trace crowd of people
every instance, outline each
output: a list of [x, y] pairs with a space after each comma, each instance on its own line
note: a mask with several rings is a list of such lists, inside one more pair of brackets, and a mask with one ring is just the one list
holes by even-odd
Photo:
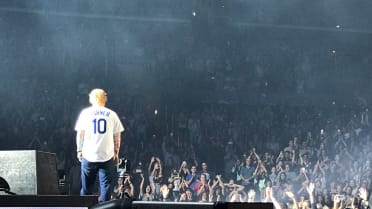
[[[353, 108], [333, 106], [329, 107], [269, 105], [259, 106], [224, 104], [203, 104], [199, 108], [190, 110], [186, 108], [181, 110], [171, 106], [158, 107], [156, 110], [133, 98], [116, 102], [114, 97], [111, 104], [122, 103], [126, 108], [115, 107], [125, 126], [120, 154], [122, 161], [118, 169], [119, 182], [113, 198], [128, 197], [150, 201], [194, 201], [198, 202], [219, 201], [276, 201], [282, 207], [309, 207], [312, 195], [317, 207], [332, 207], [335, 202], [341, 207], [352, 207], [369, 199], [371, 173], [370, 162], [371, 132], [367, 109], [363, 107]], [[80, 165], [75, 156], [75, 135], [71, 128], [78, 114], [78, 108], [72, 110], [70, 104], [58, 104], [58, 108], [64, 110], [63, 119], [57, 123], [48, 123], [53, 111], [40, 113], [34, 110], [30, 121], [18, 116], [33, 109], [21, 109], [13, 114], [15, 123], [25, 125], [37, 121], [39, 128], [28, 138], [21, 137], [28, 131], [15, 130], [21, 125], [6, 127], [12, 135], [20, 138], [12, 148], [30, 148], [56, 153], [60, 176], [65, 182], [64, 194], [76, 194], [80, 191], [79, 180]], [[2, 115], [7, 115], [6, 110], [10, 108], [5, 106]], [[12, 147], [2, 141], [2, 147]], [[54, 130], [54, 132], [43, 133], [47, 130]], [[128, 168], [123, 173], [123, 167]]]
[[[76, 158], [76, 136], [73, 128], [80, 111], [87, 103], [86, 98], [91, 86], [104, 86], [112, 96], [107, 105], [116, 111], [125, 128], [119, 153], [118, 182], [112, 198], [129, 198], [148, 201], [179, 201], [209, 202], [218, 201], [245, 202], [273, 202], [277, 208], [338, 208], [365, 207], [370, 200], [372, 145], [367, 98], [356, 101], [351, 97], [368, 95], [370, 56], [369, 47], [354, 49], [357, 44], [367, 46], [371, 38], [360, 31], [336, 40], [332, 30], [327, 33], [323, 30], [295, 27], [273, 28], [266, 24], [256, 27], [231, 24], [235, 21], [216, 21], [211, 9], [204, 13], [201, 9], [190, 24], [168, 24], [148, 22], [127, 21], [125, 28], [119, 20], [116, 25], [93, 22], [91, 18], [84, 17], [77, 22], [75, 18], [58, 19], [65, 28], [55, 24], [53, 16], [48, 15], [46, 22], [53, 21], [48, 27], [41, 26], [40, 16], [35, 16], [36, 21], [18, 11], [14, 24], [4, 24], [4, 31], [10, 31], [1, 41], [5, 53], [0, 57], [3, 75], [0, 94], [4, 101], [0, 110], [0, 149], [31, 149], [55, 153], [62, 194], [80, 194], [80, 163]], [[269, 23], [274, 16], [260, 15], [263, 11], [250, 13], [258, 20]], [[291, 20], [302, 24], [307, 18]], [[209, 21], [201, 22], [203, 15], [209, 16]], [[259, 2], [262, 10], [266, 3]], [[141, 3], [140, 13], [145, 11]]]
[[[238, 108], [229, 106], [210, 106], [199, 112], [182, 112], [174, 115], [173, 123], [168, 127], [169, 133], [159, 127], [149, 125], [162, 120], [155, 115], [146, 118], [144, 114], [134, 112], [134, 121], [127, 121], [127, 132], [123, 139], [122, 161], [118, 169], [118, 184], [112, 198], [130, 198], [147, 201], [174, 201], [211, 202], [218, 201], [241, 202], [273, 202], [277, 208], [309, 208], [313, 205], [318, 208], [344, 208], [367, 207], [370, 200], [371, 156], [369, 150], [371, 146], [370, 129], [367, 109], [323, 109], [312, 107], [292, 107], [274, 106]], [[157, 133], [167, 133], [160, 137]]]

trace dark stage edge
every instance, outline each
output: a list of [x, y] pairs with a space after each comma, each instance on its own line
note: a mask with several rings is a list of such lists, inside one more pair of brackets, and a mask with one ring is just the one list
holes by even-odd
[[87, 208], [98, 204], [98, 196], [93, 195], [91, 196], [78, 196], [56, 195], [0, 195], [0, 207], [82, 207]]
[[55, 195], [0, 195], [0, 208], [13, 208], [11, 207], [32, 208], [79, 208], [110, 209], [180, 209], [272, 209], [274, 208], [272, 203], [242, 203], [220, 202], [209, 203], [187, 202], [169, 202], [147, 201], [135, 201], [131, 202], [127, 200], [115, 200], [106, 202], [102, 204], [98, 204], [98, 196], [77, 196]]
[[152, 201], [154, 202], [148, 201], [133, 201], [132, 204], [132, 209], [188, 209], [272, 209], [274, 208], [272, 203], [267, 203], [257, 202], [249, 203], [243, 202], [245, 203], [239, 202], [216, 202], [212, 203], [188, 202], [160, 202]]
[[135, 201], [131, 202], [127, 199], [121, 200], [114, 200], [106, 202], [102, 204], [97, 205], [89, 209], [272, 209], [274, 208], [272, 203], [258, 203], [260, 202], [252, 203], [243, 203], [219, 202], [209, 203], [187, 202], [171, 202], [149, 201]]

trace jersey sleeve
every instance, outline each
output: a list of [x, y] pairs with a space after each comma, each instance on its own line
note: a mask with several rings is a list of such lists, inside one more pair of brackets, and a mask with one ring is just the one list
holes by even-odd
[[114, 130], [113, 129], [114, 134], [122, 132], [125, 130], [123, 125], [120, 120], [117, 114], [115, 112], [114, 116], [115, 120], [114, 118], [115, 121]]
[[80, 113], [80, 114], [75, 125], [75, 131], [85, 130], [86, 126], [85, 128], [86, 122], [86, 118], [85, 114], [86, 114], [84, 110]]

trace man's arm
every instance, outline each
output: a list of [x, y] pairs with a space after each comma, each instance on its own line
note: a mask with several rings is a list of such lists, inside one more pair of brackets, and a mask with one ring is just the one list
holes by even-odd
[[266, 190], [266, 201], [267, 203], [270, 199], [271, 200], [273, 204], [275, 209], [282, 209], [281, 205], [280, 204], [276, 199], [273, 194], [272, 188], [271, 187], [267, 187]]
[[314, 190], [315, 186], [314, 183], [310, 182], [306, 187], [307, 193], [308, 191], [311, 207], [311, 209], [315, 209], [316, 208], [316, 204], [314, 194]]
[[159, 178], [163, 177], [162, 172], [163, 172], [162, 165], [161, 161], [159, 157], [156, 157], [156, 159], [159, 165], [159, 171], [158, 178]]
[[288, 191], [286, 192], [285, 192], [288, 197], [293, 201], [293, 205], [292, 209], [298, 209], [298, 205], [295, 197], [293, 193], [294, 192]]
[[80, 162], [81, 162], [83, 157], [82, 155], [82, 151], [84, 140], [85, 131], [84, 130], [80, 130], [78, 131], [77, 132], [76, 140], [77, 150], [77, 157]]
[[143, 192], [144, 179], [144, 175], [145, 174], [141, 173], [141, 179], [140, 188], [140, 192], [139, 190], [140, 194], [139, 193], [140, 197], [142, 197], [144, 193]]
[[129, 197], [130, 195], [130, 197], [134, 197], [134, 189], [135, 189], [131, 180], [130, 176], [127, 177], [129, 183], [130, 189]]
[[119, 153], [121, 141], [121, 133], [119, 132], [117, 133], [115, 133], [114, 136], [114, 162], [116, 166], [119, 162]]

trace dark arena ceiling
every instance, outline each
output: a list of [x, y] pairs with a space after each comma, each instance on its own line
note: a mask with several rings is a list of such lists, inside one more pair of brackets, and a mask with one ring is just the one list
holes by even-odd
[[39, 92], [64, 91], [84, 93], [97, 84], [108, 87], [113, 92], [120, 92], [126, 95], [140, 95], [158, 103], [165, 98], [172, 102], [252, 104], [303, 104], [307, 105], [352, 104], [361, 100], [369, 100], [371, 74], [372, 1], [366, 0], [355, 1], [345, 0], [315, 0], [309, 1], [287, 0], [276, 1], [270, 0], [138, 0], [109, 0], [105, 1], [87, 0], [50, 1], [34, 0], [0, 1], [0, 51], [1, 95], [7, 96], [11, 102], [22, 101], [11, 96], [16, 91], [23, 97], [31, 97]]

